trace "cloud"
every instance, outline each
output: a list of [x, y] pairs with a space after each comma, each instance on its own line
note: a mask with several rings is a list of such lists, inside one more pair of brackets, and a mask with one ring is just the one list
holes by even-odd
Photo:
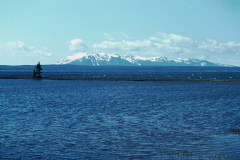
[[207, 39], [203, 41], [196, 41], [188, 37], [175, 34], [157, 33], [156, 35], [142, 40], [133, 40], [111, 41], [109, 40], [94, 44], [93, 47], [97, 52], [111, 52], [121, 54], [128, 54], [144, 56], [148, 57], [157, 56], [165, 56], [169, 58], [189, 58], [204, 59], [219, 63], [239, 65], [240, 63], [240, 42], [219, 42], [213, 39]]
[[111, 41], [114, 40], [113, 36], [107, 33], [104, 33], [105, 40], [106, 39]]
[[1, 48], [8, 51], [16, 51], [18, 52], [27, 51], [25, 52], [30, 51], [35, 51], [35, 47], [31, 46], [29, 46], [25, 45], [25, 43], [21, 41], [17, 41], [19, 40], [15, 41], [8, 41], [5, 45], [4, 44]]
[[102, 43], [94, 44], [93, 47], [98, 50], [101, 50], [111, 52], [120, 52], [130, 54], [140, 54], [146, 56], [160, 56], [165, 55], [167, 51], [169, 55], [170, 52], [174, 52], [186, 51], [187, 49], [182, 47], [187, 43], [192, 43], [192, 41], [190, 38], [181, 36], [175, 34], [171, 34], [167, 35], [167, 34], [160, 33], [159, 32], [158, 37], [151, 37], [147, 39], [141, 40], [137, 40], [129, 41], [131, 40], [113, 41], [103, 41]]
[[89, 49], [88, 48], [83, 41], [84, 40], [78, 39], [74, 39], [70, 41], [69, 45], [69, 49], [70, 51], [79, 52], [85, 52]]
[[35, 55], [40, 56], [42, 56], [51, 57], [55, 55], [47, 48], [45, 47], [41, 50], [34, 50]]
[[10, 49], [21, 49], [25, 47], [25, 46], [24, 42], [20, 41], [10, 41], [6, 43], [6, 47], [8, 47]]
[[[155, 35], [144, 39], [136, 40], [130, 40], [132, 39], [117, 41], [108, 39], [99, 43], [96, 43], [89, 47], [85, 44], [83, 40], [79, 39], [74, 39], [69, 42], [69, 50], [75, 52], [84, 52], [99, 53], [103, 52], [107, 53], [126, 54], [137, 55], [141, 56], [150, 57], [164, 56], [170, 58], [192, 58], [208, 60], [217, 63], [237, 65], [240, 66], [240, 42], [220, 42], [216, 40], [212, 39], [208, 39], [200, 41], [197, 41], [185, 36], [174, 34], [158, 33]], [[46, 62], [53, 63], [57, 60], [54, 60], [55, 54], [45, 47], [41, 48], [37, 48], [33, 46], [27, 45], [22, 41], [17, 40], [15, 41], [10, 41], [0, 45], [0, 56], [5, 59], [19, 58], [28, 60], [30, 62], [33, 60], [43, 60]], [[1, 63], [4, 63], [3, 59]]]
[[5, 43], [0, 43], [0, 64], [3, 65], [17, 65], [15, 64], [22, 65], [27, 65], [34, 64], [40, 61], [43, 64], [51, 64], [55, 63], [56, 56], [57, 55], [52, 52], [46, 47], [42, 47], [40, 48], [29, 45], [28, 45], [22, 41], [17, 40], [15, 41], [9, 41]]
[[0, 44], [0, 51], [9, 54], [14, 55], [18, 55], [20, 54], [21, 56], [26, 55], [38, 55], [47, 56], [49, 57], [55, 55], [46, 47], [44, 47], [40, 49], [38, 49], [33, 46], [29, 46], [25, 45], [25, 43], [21, 41], [10, 41], [4, 44]]
[[120, 35], [125, 39], [133, 39], [135, 38], [123, 32], [120, 32]]

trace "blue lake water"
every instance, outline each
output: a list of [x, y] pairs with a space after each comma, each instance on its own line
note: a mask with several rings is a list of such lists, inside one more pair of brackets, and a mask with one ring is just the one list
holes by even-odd
[[[163, 79], [209, 79], [222, 79], [231, 80], [233, 79], [240, 80], [240, 67], [133, 67], [135, 66], [129, 67], [108, 66], [96, 67], [85, 66], [57, 65], [43, 65], [43, 77], [49, 77], [72, 78], [104, 78], [108, 79], [115, 78], [121, 78], [130, 80], [133, 79], [146, 79], [150, 80]], [[34, 66], [0, 66], [0, 77], [32, 77], [33, 71]]]
[[220, 159], [240, 159], [240, 82], [184, 82], [138, 81], [88, 81], [74, 80], [70, 81], [58, 80], [0, 79], [0, 159]]

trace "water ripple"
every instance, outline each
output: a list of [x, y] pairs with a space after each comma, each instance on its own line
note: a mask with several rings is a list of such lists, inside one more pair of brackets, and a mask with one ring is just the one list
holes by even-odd
[[14, 80], [0, 80], [0, 147], [0, 159], [103, 159], [212, 159], [223, 158], [236, 159], [240, 158], [240, 137], [239, 133], [240, 125], [240, 87], [239, 83], [217, 83], [195, 82], [127, 82], [121, 81], [117, 82], [95, 81], [54, 81]]

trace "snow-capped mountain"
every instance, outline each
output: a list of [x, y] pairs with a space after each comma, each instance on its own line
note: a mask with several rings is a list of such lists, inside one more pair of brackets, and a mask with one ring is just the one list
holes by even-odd
[[95, 54], [81, 53], [77, 53], [75, 54], [67, 57], [60, 60], [57, 64], [62, 65], [66, 65], [66, 64], [71, 65], [75, 65], [96, 66], [219, 66], [219, 64], [216, 64], [205, 60], [191, 59], [183, 58], [173, 59], [169, 59], [165, 57], [156, 57], [148, 58], [137, 56], [133, 57], [132, 55], [125, 55], [121, 56], [116, 54], [111, 54], [103, 53]]
[[119, 66], [127, 66], [132, 65], [130, 66], [137, 65], [138, 65], [132, 56], [120, 56], [116, 54], [108, 54], [104, 53], [94, 54], [80, 53], [78, 53], [71, 56], [69, 56], [60, 60], [57, 64], [65, 64], [78, 65], [97, 66], [112, 66], [110, 65]]

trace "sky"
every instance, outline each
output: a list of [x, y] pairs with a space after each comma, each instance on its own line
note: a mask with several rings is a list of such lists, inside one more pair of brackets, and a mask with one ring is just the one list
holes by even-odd
[[240, 0], [20, 0], [0, 0], [0, 65], [16, 65], [35, 64], [39, 61], [43, 64], [56, 64], [60, 59], [78, 52], [94, 54], [99, 53], [113, 53], [121, 55], [130, 54], [134, 56], [152, 57], [163, 56], [170, 58], [191, 58], [202, 59], [217, 63], [228, 64], [240, 66]]

